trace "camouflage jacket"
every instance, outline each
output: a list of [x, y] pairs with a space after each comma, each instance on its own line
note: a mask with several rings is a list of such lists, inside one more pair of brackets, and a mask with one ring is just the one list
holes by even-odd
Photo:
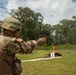
[[21, 41], [23, 42], [18, 42], [16, 38], [12, 37], [10, 37], [0, 36], [0, 42], [1, 46], [0, 44], [0, 50], [4, 50], [2, 51], [6, 54], [20, 53], [25, 53], [23, 54], [31, 53], [32, 52], [34, 48], [37, 44], [35, 40], [32, 40], [27, 42]]

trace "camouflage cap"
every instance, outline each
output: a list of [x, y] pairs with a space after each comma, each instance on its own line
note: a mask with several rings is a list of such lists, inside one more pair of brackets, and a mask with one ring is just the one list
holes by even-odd
[[8, 30], [14, 31], [18, 29], [20, 30], [21, 28], [21, 22], [17, 19], [10, 17], [9, 17], [5, 19], [4, 20], [1, 26], [1, 27]]

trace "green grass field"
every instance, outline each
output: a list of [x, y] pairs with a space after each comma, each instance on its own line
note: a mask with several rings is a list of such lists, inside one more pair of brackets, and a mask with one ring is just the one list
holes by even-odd
[[[21, 75], [76, 75], [76, 50], [57, 50], [57, 52], [63, 55], [62, 58], [59, 58], [55, 59], [57, 58], [47, 60], [43, 60], [28, 62], [22, 62], [23, 71]], [[38, 51], [38, 49], [36, 52], [36, 50], [32, 53], [34, 54], [22, 55], [18, 55], [16, 56], [22, 60], [26, 60], [39, 58], [43, 57], [48, 53], [52, 51], [50, 50], [42, 50]]]

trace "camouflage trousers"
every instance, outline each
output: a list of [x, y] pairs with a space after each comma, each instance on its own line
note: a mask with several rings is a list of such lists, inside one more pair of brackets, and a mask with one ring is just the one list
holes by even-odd
[[14, 75], [12, 70], [11, 65], [7, 64], [6, 61], [0, 60], [0, 75]]

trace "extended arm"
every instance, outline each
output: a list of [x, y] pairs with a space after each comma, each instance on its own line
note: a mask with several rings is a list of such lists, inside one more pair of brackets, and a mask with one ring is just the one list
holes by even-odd
[[17, 41], [20, 42], [21, 48], [22, 48], [22, 52], [26, 54], [32, 53], [32, 52], [35, 47], [35, 46], [40, 45], [42, 45], [46, 43], [46, 37], [42, 37], [42, 38], [37, 39], [39, 40], [31, 40], [27, 42], [24, 42], [22, 39], [18, 38]]

